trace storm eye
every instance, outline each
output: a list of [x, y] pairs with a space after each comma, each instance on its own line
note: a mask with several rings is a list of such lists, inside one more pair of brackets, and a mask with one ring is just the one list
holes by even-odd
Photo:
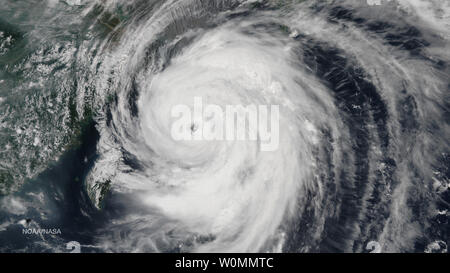
[[198, 125], [194, 123], [192, 123], [190, 129], [192, 134], [196, 132], [198, 128]]

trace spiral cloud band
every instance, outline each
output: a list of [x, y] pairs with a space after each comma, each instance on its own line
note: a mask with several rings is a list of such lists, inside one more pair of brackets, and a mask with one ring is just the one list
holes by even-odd
[[[380, 242], [388, 242], [404, 228], [410, 229], [404, 236], [413, 236], [418, 230], [413, 226], [404, 226], [410, 215], [403, 201], [413, 180], [408, 166], [415, 165], [426, 175], [428, 162], [418, 161], [414, 154], [428, 147], [428, 136], [410, 137], [416, 126], [436, 113], [421, 112], [418, 99], [413, 99], [420, 94], [428, 110], [435, 109], [433, 98], [441, 96], [446, 87], [441, 74], [426, 70], [430, 61], [407, 57], [409, 53], [385, 44], [376, 32], [351, 22], [333, 23], [313, 12], [315, 6], [293, 5], [292, 10], [250, 9], [249, 4], [230, 1], [220, 1], [212, 3], [167, 1], [143, 23], [124, 33], [107, 63], [114, 62], [121, 56], [119, 74], [117, 105], [111, 111], [111, 125], [104, 127], [100, 144], [105, 151], [101, 172], [119, 167], [126, 169], [114, 174], [113, 187], [138, 197], [136, 202], [151, 212], [150, 216], [131, 218], [139, 230], [156, 230], [146, 239], [138, 239], [144, 249], [159, 251], [176, 243], [182, 251], [277, 251], [288, 247], [285, 240], [297, 229], [306, 229], [303, 250], [315, 249], [306, 242], [316, 241], [332, 222], [326, 220], [354, 210], [356, 214], [347, 217], [365, 218], [370, 210], [385, 211], [372, 223], [359, 227], [349, 219], [343, 228], [351, 231], [362, 240], [372, 232], [378, 233]], [[270, 152], [259, 151], [256, 143], [251, 141], [214, 142], [174, 141], [171, 137], [171, 109], [180, 104], [192, 107], [196, 97], [201, 97], [206, 105], [279, 105], [279, 148]], [[109, 141], [112, 137], [141, 168], [125, 172], [129, 166], [120, 161], [120, 155]], [[130, 105], [130, 91], [138, 95], [134, 113]], [[371, 195], [379, 196], [379, 205], [367, 204]], [[401, 244], [410, 244], [410, 238], [403, 238]], [[160, 225], [171, 234], [161, 233]], [[196, 20], [207, 22], [203, 27]], [[390, 247], [395, 250], [399, 241]], [[329, 9], [325, 5], [316, 9]]]

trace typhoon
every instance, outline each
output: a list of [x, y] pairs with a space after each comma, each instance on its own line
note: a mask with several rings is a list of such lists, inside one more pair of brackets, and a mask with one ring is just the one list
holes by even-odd
[[[67, 252], [66, 244], [76, 242], [83, 252], [372, 252], [448, 252], [450, 237], [450, 2], [439, 0], [334, 0], [28, 0], [22, 1], [2, 0], [0, 13], [0, 252]], [[199, 98], [204, 105], [215, 106], [195, 117], [195, 103]], [[180, 106], [193, 116], [187, 120], [173, 115]], [[174, 124], [178, 124], [188, 138], [174, 138]], [[226, 137], [207, 138], [195, 136], [209, 130]], [[276, 144], [270, 149], [260, 149], [263, 144], [276, 138]], [[29, 230], [60, 230], [57, 234], [43, 232], [23, 233]], [[223, 124], [231, 121], [244, 138]], [[232, 117], [224, 111], [236, 105]], [[252, 106], [264, 110], [252, 116]]]

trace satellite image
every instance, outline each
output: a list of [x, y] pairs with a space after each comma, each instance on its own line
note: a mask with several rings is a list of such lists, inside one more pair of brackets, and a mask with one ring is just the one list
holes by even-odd
[[[0, 253], [133, 253], [448, 253], [450, 238], [450, 0], [0, 0]], [[180, 267], [191, 263], [182, 258]], [[209, 266], [199, 261], [198, 268]]]

